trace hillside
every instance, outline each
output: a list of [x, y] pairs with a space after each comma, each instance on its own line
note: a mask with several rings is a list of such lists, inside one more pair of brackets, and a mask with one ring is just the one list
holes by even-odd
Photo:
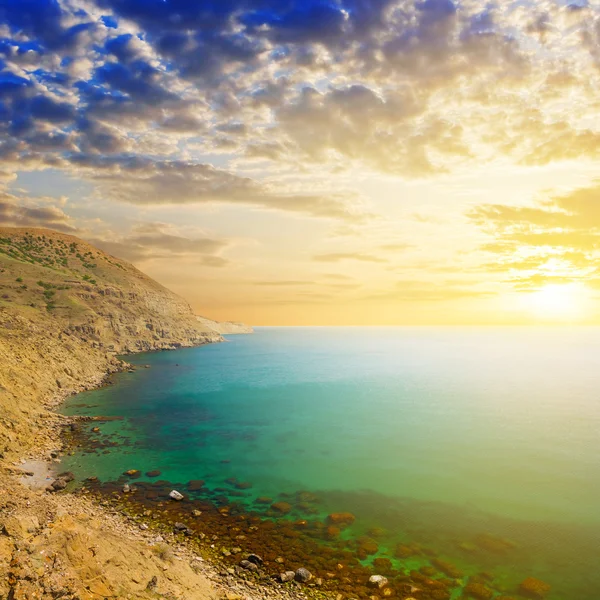
[[219, 334], [197, 320], [190, 307], [185, 301], [126, 262], [115, 258], [75, 237], [43, 229], [0, 228], [0, 442], [0, 453], [10, 453], [17, 445], [21, 451], [27, 447], [35, 430], [41, 428], [47, 417], [42, 404], [99, 382], [107, 371], [114, 371], [121, 366], [116, 354], [191, 346], [223, 340]]
[[205, 317], [197, 316], [196, 318], [201, 324], [222, 335], [228, 335], [249, 334], [254, 333], [254, 329], [252, 327], [240, 322], [234, 322], [230, 321], [222, 322], [214, 321]]

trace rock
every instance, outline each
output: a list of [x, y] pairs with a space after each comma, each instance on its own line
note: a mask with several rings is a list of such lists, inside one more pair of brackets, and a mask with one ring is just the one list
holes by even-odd
[[482, 584], [478, 582], [471, 582], [466, 585], [464, 589], [464, 593], [469, 597], [478, 600], [491, 600], [494, 596], [493, 591]]
[[534, 599], [542, 599], [550, 592], [551, 586], [548, 584], [538, 579], [531, 577], [529, 577], [522, 582], [519, 587], [519, 591], [524, 595]]
[[161, 471], [159, 470], [153, 470], [145, 473], [145, 474], [147, 477], [152, 478], [157, 477], [161, 475]]
[[131, 478], [137, 478], [141, 476], [141, 471], [139, 470], [131, 469], [123, 473], [125, 475], [130, 477]]
[[285, 502], [278, 502], [271, 505], [271, 508], [275, 511], [282, 515], [288, 514], [292, 509], [292, 507], [289, 503]]
[[185, 524], [178, 522], [177, 521], [174, 525], [174, 529], [177, 531], [183, 531], [187, 529], [187, 527]]
[[192, 516], [198, 518], [196, 517], [200, 517], [202, 515], [202, 511], [195, 509], [193, 510], [192, 511]]
[[91, 476], [87, 478], [86, 481], [91, 482], [96, 482], [98, 481], [98, 477], [96, 476]]
[[263, 564], [264, 563], [263, 559], [259, 556], [255, 554], [250, 554], [247, 558], [247, 560], [259, 566]]
[[240, 561], [239, 566], [246, 570], [254, 572], [257, 572], [259, 569], [257, 565], [252, 562], [248, 560], [244, 560]]
[[205, 484], [205, 480], [190, 480], [187, 485], [187, 489], [190, 491], [198, 491], [202, 489]]
[[414, 556], [417, 552], [411, 547], [407, 545], [403, 544], [398, 544], [395, 549], [394, 554], [395, 558], [405, 559]]
[[327, 522], [332, 525], [335, 525], [339, 527], [343, 527], [348, 526], [353, 524], [356, 518], [353, 514], [348, 512], [342, 513], [333, 513], [327, 516]]
[[280, 557], [277, 557], [275, 560], [276, 563], [280, 564], [284, 564], [285, 561], [284, 558]]
[[184, 498], [183, 494], [182, 494], [176, 490], [172, 490], [169, 494], [169, 497], [172, 499], [176, 501], [180, 501], [184, 499]]
[[150, 591], [154, 591], [157, 587], [158, 583], [157, 577], [153, 576], [151, 580], [147, 583], [146, 590]]
[[64, 479], [60, 478], [59, 478], [57, 479], [56, 479], [51, 483], [49, 487], [49, 491], [59, 491], [64, 489], [67, 487], [67, 483]]
[[129, 484], [125, 484], [122, 489], [123, 493], [130, 493], [131, 491], [131, 486]]
[[140, 530], [144, 531], [149, 529], [148, 525], [144, 523], [143, 523], [139, 525]]
[[258, 497], [254, 502], [257, 504], [265, 504], [263, 505], [271, 504], [273, 500], [272, 499], [272, 498], [264, 496], [260, 496], [262, 497]]
[[248, 482], [237, 482], [236, 484], [235, 482], [235, 487], [239, 490], [244, 490], [252, 488], [252, 483]]
[[388, 579], [381, 575], [372, 575], [368, 581], [368, 586], [376, 588], [381, 589], [388, 584]]
[[68, 483], [75, 480], [75, 475], [71, 472], [65, 472], [61, 473], [57, 476], [59, 479], [63, 479], [64, 481]]
[[301, 583], [305, 583], [311, 580], [312, 578], [312, 574], [305, 568], [299, 568], [295, 573], [295, 580]]
[[455, 579], [462, 578], [463, 574], [459, 569], [449, 562], [438, 559], [433, 559], [431, 562], [437, 569], [449, 577]]
[[279, 574], [279, 582], [284, 583], [292, 581], [295, 579], [296, 573], [293, 571], [287, 571]]

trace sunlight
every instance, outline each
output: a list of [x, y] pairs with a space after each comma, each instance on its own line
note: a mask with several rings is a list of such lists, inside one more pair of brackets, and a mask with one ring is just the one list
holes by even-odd
[[562, 284], [554, 284], [550, 283], [545, 285], [537, 291], [528, 295], [527, 302], [529, 310], [537, 317], [542, 319], [561, 320], [576, 320], [585, 316], [589, 299], [587, 289], [583, 285], [578, 283]]

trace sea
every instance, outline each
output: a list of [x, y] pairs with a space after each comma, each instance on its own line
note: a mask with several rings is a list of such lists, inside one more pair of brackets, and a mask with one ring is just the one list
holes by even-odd
[[[201, 479], [209, 501], [219, 489], [219, 502], [235, 502], [238, 508], [285, 524], [300, 519], [327, 521], [328, 514], [350, 512], [356, 520], [322, 538], [336, 538], [337, 547], [357, 548], [361, 566], [387, 565], [397, 573], [423, 572], [434, 578], [454, 576], [460, 585], [451, 594], [459, 599], [471, 577], [484, 578], [494, 597], [522, 597], [522, 582], [531, 577], [548, 585], [541, 590], [547, 600], [600, 600], [600, 328], [580, 328], [260, 327], [251, 335], [228, 336], [225, 342], [196, 348], [126, 356], [136, 372], [117, 374], [112, 385], [72, 397], [63, 405], [63, 414], [113, 417], [100, 425], [97, 435], [113, 443], [92, 450], [84, 445], [62, 460], [64, 468], [74, 472], [81, 486], [89, 476], [121, 485], [125, 470], [141, 470], [140, 486], [153, 480], [144, 473], [159, 469], [161, 480], [178, 484]], [[315, 500], [304, 518], [291, 500], [300, 493]], [[294, 509], [275, 514], [264, 498], [288, 502]]]

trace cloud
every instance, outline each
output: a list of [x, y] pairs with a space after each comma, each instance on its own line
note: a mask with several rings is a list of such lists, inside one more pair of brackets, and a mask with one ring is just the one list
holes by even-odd
[[93, 239], [89, 240], [92, 244], [109, 253], [129, 261], [139, 264], [152, 260], [169, 259], [177, 258], [190, 260], [204, 266], [213, 267], [223, 267], [228, 265], [229, 261], [220, 255], [231, 245], [229, 241], [205, 237], [197, 237], [191, 238], [172, 232], [169, 226], [162, 224], [147, 224], [136, 227], [130, 235], [115, 239]]
[[550, 197], [534, 206], [518, 207], [494, 204], [475, 207], [469, 213], [469, 218], [495, 240], [486, 244], [481, 248], [494, 256], [494, 262], [483, 267], [488, 270], [508, 274], [517, 285], [523, 287], [539, 286], [545, 281], [589, 281], [596, 271], [600, 253], [600, 184], [589, 187], [576, 189], [569, 193]]
[[378, 172], [407, 179], [439, 176], [460, 168], [481, 166], [500, 157], [528, 166], [585, 158], [598, 159], [599, 135], [595, 89], [600, 82], [598, 8], [590, 5], [563, 6], [545, 2], [532, 11], [511, 2], [491, 4], [445, 0], [287, 0], [213, 0], [201, 2], [165, 2], [161, 0], [7, 0], [0, 7], [0, 147], [9, 146], [13, 168], [57, 167], [96, 184], [97, 197], [138, 204], [225, 202], [308, 216], [354, 222], [370, 218], [355, 195], [340, 187], [336, 175]]
[[71, 219], [62, 209], [56, 206], [45, 206], [39, 203], [53, 203], [57, 201], [53, 198], [30, 200], [0, 191], [0, 226], [28, 227], [45, 227], [64, 232], [72, 233], [76, 231]]
[[95, 184], [101, 196], [113, 200], [143, 205], [180, 204], [195, 204], [217, 202], [248, 205], [312, 216], [361, 222], [371, 216], [357, 205], [352, 197], [300, 194], [279, 189], [273, 185], [262, 184], [246, 177], [241, 177], [210, 165], [179, 161], [158, 161], [132, 156], [109, 158], [92, 155], [78, 155], [71, 158], [71, 164], [79, 168], [82, 175]]
[[331, 253], [314, 255], [313, 260], [317, 262], [331, 263], [335, 263], [347, 260], [350, 260], [362, 262], [377, 263], [384, 263], [388, 262], [386, 259], [376, 256], [368, 254], [354, 253], [348, 252], [350, 253]]

